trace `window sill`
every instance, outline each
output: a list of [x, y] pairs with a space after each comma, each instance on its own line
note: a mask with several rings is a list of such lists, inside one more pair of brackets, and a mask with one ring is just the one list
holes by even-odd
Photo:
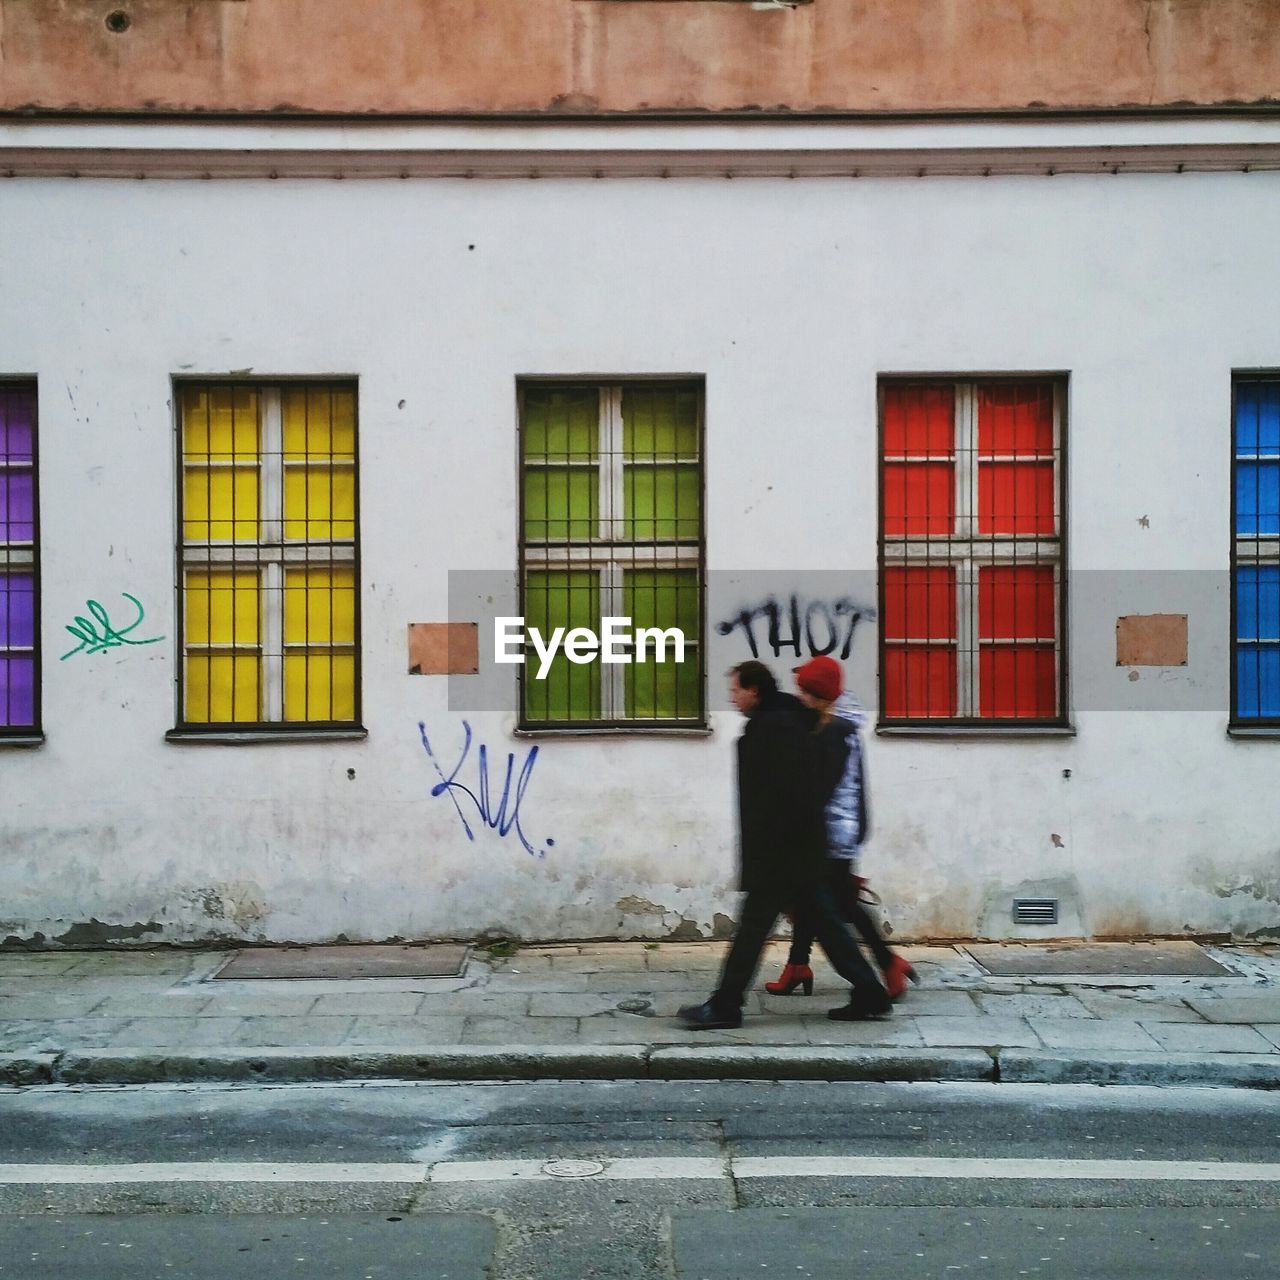
[[345, 729], [284, 730], [266, 729], [219, 731], [174, 729], [166, 732], [165, 741], [185, 745], [235, 746], [280, 743], [358, 741], [367, 740], [368, 730], [361, 725]]
[[654, 737], [665, 738], [707, 738], [713, 735], [712, 727], [703, 725], [650, 727], [645, 726], [523, 727], [518, 727], [511, 731], [516, 738], [612, 738]]
[[42, 732], [28, 735], [0, 737], [0, 748], [22, 748], [27, 749], [42, 746], [46, 738]]
[[1075, 726], [1029, 726], [1023, 727], [991, 725], [905, 726], [876, 726], [875, 734], [880, 737], [895, 737], [951, 739], [1014, 740], [1039, 739], [1063, 739], [1076, 737]]
[[1228, 727], [1226, 735], [1230, 738], [1248, 740], [1280, 740], [1280, 726], [1255, 726], [1236, 725]]

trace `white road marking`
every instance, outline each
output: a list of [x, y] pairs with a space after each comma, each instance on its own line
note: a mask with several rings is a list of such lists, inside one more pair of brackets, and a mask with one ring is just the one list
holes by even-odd
[[[602, 1158], [603, 1171], [579, 1181], [645, 1181], [786, 1178], [1072, 1180], [1209, 1182], [1280, 1182], [1280, 1163], [1098, 1159], [945, 1158], [857, 1156], [773, 1156], [724, 1159], [703, 1157]], [[423, 1163], [233, 1162], [229, 1161], [78, 1164], [0, 1164], [0, 1185], [101, 1185], [119, 1183], [302, 1184], [312, 1183], [395, 1184], [565, 1181], [545, 1171], [546, 1159], [494, 1160]]]
[[1225, 1181], [1280, 1182], [1280, 1164], [1200, 1161], [1156, 1161], [1113, 1159], [962, 1158], [773, 1156], [735, 1158], [731, 1163], [734, 1178], [819, 1177], [965, 1179]]
[[0, 1164], [0, 1184], [82, 1185], [86, 1184], [145, 1183], [420, 1183], [424, 1181], [427, 1165], [402, 1163], [289, 1163], [211, 1161], [201, 1162], [78, 1164]]

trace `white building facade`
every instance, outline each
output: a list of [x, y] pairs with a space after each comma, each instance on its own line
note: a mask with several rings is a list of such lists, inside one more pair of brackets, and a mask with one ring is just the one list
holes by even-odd
[[[1027, 122], [415, 125], [29, 122], [0, 124], [0, 380], [7, 398], [7, 722], [0, 738], [0, 937], [23, 943], [385, 940], [509, 935], [529, 939], [723, 937], [736, 908], [732, 747], [741, 722], [722, 697], [725, 666], [757, 654], [781, 674], [817, 648], [835, 652], [866, 711], [873, 833], [864, 861], [897, 937], [1217, 934], [1280, 937], [1280, 710], [1273, 668], [1280, 631], [1273, 419], [1280, 354], [1280, 120], [1201, 117]], [[659, 571], [693, 584], [693, 664], [676, 693], [608, 685], [538, 713], [491, 653], [492, 614], [458, 608], [468, 575], [551, 575], [619, 559], [612, 600], [636, 613], [635, 539]], [[651, 444], [652, 482], [627, 451], [626, 397], [647, 386], [688, 400], [691, 444]], [[983, 396], [1010, 385], [1043, 396], [1047, 444], [984, 442]], [[994, 567], [1021, 564], [1044, 575], [1043, 616], [1006, 626], [965, 563]], [[947, 444], [893, 441], [892, 398], [899, 387], [943, 389]], [[586, 490], [574, 490], [574, 424], [534, 423], [540, 394], [577, 389], [605, 408], [584, 427]], [[908, 622], [885, 591], [904, 568], [944, 574], [940, 632]], [[454, 653], [434, 668], [409, 652], [411, 626], [476, 623], [480, 676]], [[983, 462], [1046, 518], [974, 549], [1002, 488]], [[985, 684], [1019, 641], [1037, 672], [997, 707]], [[612, 494], [644, 511], [647, 527], [597, 536]], [[530, 542], [536, 521], [561, 525], [563, 562]], [[1025, 898], [1052, 902], [1057, 918], [1027, 924], [1014, 911]], [[788, 643], [791, 600], [812, 634]], [[574, 560], [582, 521], [602, 546]], [[770, 644], [767, 602], [781, 609], [782, 642]]]

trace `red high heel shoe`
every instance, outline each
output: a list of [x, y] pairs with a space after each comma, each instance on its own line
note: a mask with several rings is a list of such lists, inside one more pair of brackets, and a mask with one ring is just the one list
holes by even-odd
[[894, 954], [884, 972], [885, 987], [890, 999], [896, 1001], [906, 993], [908, 982], [919, 984], [919, 978], [913, 967], [899, 955]]
[[812, 995], [814, 981], [813, 972], [809, 965], [802, 965], [787, 963], [778, 980], [766, 982], [765, 988], [770, 994], [781, 995], [789, 995], [798, 987], [802, 987], [805, 996]]

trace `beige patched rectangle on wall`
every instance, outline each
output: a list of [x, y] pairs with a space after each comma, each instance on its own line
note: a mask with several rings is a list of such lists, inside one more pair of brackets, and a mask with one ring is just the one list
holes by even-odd
[[1188, 615], [1164, 614], [1121, 616], [1116, 623], [1116, 666], [1186, 666], [1188, 659]]
[[408, 623], [408, 674], [435, 675], [478, 674], [478, 624], [470, 622], [454, 623]]

